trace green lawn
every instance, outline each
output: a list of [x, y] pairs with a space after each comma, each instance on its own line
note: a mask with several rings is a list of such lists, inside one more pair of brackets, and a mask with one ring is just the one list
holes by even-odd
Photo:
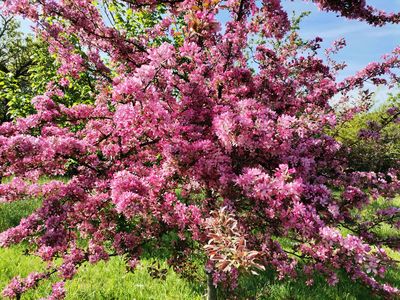
[[[123, 259], [118, 257], [112, 257], [108, 263], [103, 262], [93, 265], [87, 264], [82, 266], [77, 276], [71, 281], [67, 283], [68, 299], [105, 299], [109, 300], [114, 299], [203, 299], [206, 292], [204, 282], [190, 282], [169, 269], [165, 280], [151, 278], [147, 269], [155, 259], [143, 260], [141, 266], [133, 273], [127, 273]], [[335, 287], [329, 287], [322, 278], [317, 278], [314, 286], [310, 287], [305, 286], [303, 278], [287, 281], [277, 281], [269, 271], [257, 277], [242, 278], [236, 295], [220, 293], [220, 299], [281, 299], [300, 299], [304, 300], [315, 299], [380, 299], [376, 296], [371, 295], [370, 291], [364, 287], [347, 279], [345, 275], [341, 276], [341, 282]], [[9, 249], [0, 249], [0, 290], [4, 287], [13, 276], [17, 275], [26, 276], [31, 271], [44, 269], [44, 264], [37, 258], [23, 255], [23, 246], [15, 246]], [[20, 218], [26, 215], [39, 205], [39, 201], [32, 200], [0, 205], [0, 231], [18, 224]], [[51, 282], [44, 282], [37, 290], [24, 295], [21, 299], [39, 299], [49, 293], [51, 288]], [[393, 270], [389, 273], [388, 280], [400, 287], [400, 272]], [[159, 258], [161, 266], [166, 267], [165, 262]]]

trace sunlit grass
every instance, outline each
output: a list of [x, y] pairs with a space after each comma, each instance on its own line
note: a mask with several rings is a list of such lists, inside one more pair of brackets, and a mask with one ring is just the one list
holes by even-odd
[[[95, 265], [86, 264], [81, 267], [76, 277], [66, 284], [68, 294], [67, 299], [80, 299], [152, 299], [156, 300], [173, 299], [205, 299], [205, 278], [201, 281], [191, 282], [181, 277], [172, 270], [166, 266], [165, 259], [158, 254], [154, 255], [149, 250], [144, 260], [134, 273], [127, 272], [123, 258], [119, 257], [113, 257], [107, 262], [101, 262]], [[322, 277], [316, 277], [314, 286], [309, 287], [305, 285], [305, 278], [300, 277], [296, 279], [280, 281], [275, 278], [273, 272], [265, 272], [259, 276], [245, 277], [241, 278], [239, 287], [235, 293], [219, 291], [219, 299], [263, 299], [282, 300], [297, 299], [301, 300], [320, 299], [343, 299], [347, 300], [368, 299], [380, 299], [367, 288], [348, 279], [345, 273], [341, 273], [339, 285], [330, 288]], [[0, 289], [4, 288], [11, 278], [17, 275], [24, 277], [32, 271], [44, 270], [45, 266], [38, 258], [24, 255], [24, 246], [15, 246], [9, 249], [0, 249]], [[40, 205], [40, 200], [25, 200], [0, 205], [0, 232], [18, 224], [20, 219], [28, 215]], [[45, 281], [37, 289], [26, 294], [22, 299], [39, 299], [47, 295], [51, 289], [51, 282], [55, 282], [56, 276], [49, 282]], [[155, 279], [150, 276], [147, 269], [156, 260], [160, 263], [161, 267], [169, 269], [165, 279]], [[400, 286], [400, 272], [394, 269], [389, 271], [387, 280], [396, 286]], [[386, 234], [393, 234], [393, 228], [383, 226], [379, 229]], [[397, 251], [388, 253], [396, 259], [400, 259], [400, 255]], [[383, 201], [374, 205], [385, 205]], [[400, 199], [396, 199], [396, 206]]]
[[[151, 264], [151, 260], [144, 260], [139, 268], [133, 273], [127, 273], [123, 259], [119, 257], [112, 257], [109, 262], [101, 262], [95, 265], [86, 264], [82, 266], [77, 276], [66, 285], [68, 294], [67, 299], [153, 299], [157, 300], [166, 299], [204, 299], [205, 291], [204, 283], [192, 283], [179, 277], [176, 273], [169, 269], [165, 280], [151, 278], [146, 269]], [[279, 299], [283, 300], [296, 299], [302, 300], [319, 299], [345, 299], [349, 300], [366, 299], [381, 299], [371, 294], [370, 290], [357, 283], [351, 281], [342, 273], [340, 284], [334, 287], [328, 286], [322, 277], [316, 277], [314, 286], [309, 287], [304, 284], [305, 279], [300, 277], [295, 280], [289, 280], [279, 281], [275, 279], [272, 272], [267, 272], [257, 277], [241, 278], [239, 289], [234, 293], [219, 292], [220, 299], [262, 299]], [[23, 255], [23, 247], [14, 247], [10, 249], [0, 249], [0, 288], [2, 289], [13, 276], [17, 275], [26, 276], [30, 271], [41, 270], [44, 266], [39, 259]], [[23, 299], [39, 299], [49, 293], [51, 288], [51, 282], [45, 282], [38, 289], [25, 295]], [[400, 281], [400, 274], [396, 272], [390, 272], [387, 279], [397, 285]], [[160, 262], [162, 266], [166, 266], [164, 262]]]
[[[112, 257], [109, 262], [101, 262], [95, 265], [86, 264], [82, 266], [74, 280], [70, 281], [66, 284], [68, 295], [67, 299], [91, 299], [95, 300], [100, 299], [192, 299], [202, 299], [203, 289], [198, 286], [193, 286], [188, 282], [180, 278], [176, 273], [169, 269], [165, 280], [151, 278], [146, 268], [151, 264], [151, 260], [144, 260], [134, 273], [126, 271], [124, 260], [120, 257]], [[45, 266], [38, 258], [23, 255], [23, 247], [16, 246], [10, 249], [0, 249], [0, 289], [3, 289], [10, 279], [16, 275], [27, 276], [31, 271], [44, 270]], [[51, 282], [45, 282], [39, 288], [24, 295], [23, 299], [39, 299], [49, 294], [51, 290]], [[161, 263], [161, 267], [166, 267], [165, 263]], [[52, 280], [53, 282], [57, 279], [53, 276]]]

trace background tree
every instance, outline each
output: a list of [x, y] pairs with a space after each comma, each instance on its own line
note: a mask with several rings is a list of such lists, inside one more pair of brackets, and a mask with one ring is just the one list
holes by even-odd
[[347, 148], [349, 152], [346, 156], [349, 162], [349, 167], [357, 171], [370, 172], [368, 171], [386, 173], [392, 168], [397, 167], [400, 163], [400, 108], [399, 95], [392, 95], [385, 103], [370, 111], [358, 115], [349, 121], [339, 125], [335, 130], [334, 134]]
[[[31, 101], [35, 96], [44, 94], [58, 86], [61, 96], [57, 100], [68, 106], [80, 103], [92, 103], [94, 98], [94, 87], [91, 85], [93, 80], [93, 74], [88, 70], [80, 75], [79, 79], [69, 76], [65, 76], [58, 72], [59, 64], [55, 56], [50, 54], [48, 50], [49, 45], [41, 37], [36, 38], [31, 34], [21, 32], [19, 24], [16, 20], [11, 17], [0, 14], [2, 22], [0, 40], [0, 98], [2, 103], [1, 108], [1, 118], [2, 122], [9, 121], [13, 118], [26, 116], [35, 112], [34, 108]], [[78, 52], [79, 46], [77, 43], [75, 46]]]
[[16, 101], [13, 101], [13, 97], [19, 97], [19, 105], [23, 106], [30, 102], [30, 97], [32, 96], [29, 89], [29, 82], [28, 78], [29, 69], [33, 64], [32, 54], [34, 45], [31, 37], [24, 37], [18, 30], [18, 23], [11, 17], [0, 15], [1, 20], [0, 31], [0, 79], [1, 119], [2, 122], [10, 120], [12, 114], [9, 110], [9, 104]]

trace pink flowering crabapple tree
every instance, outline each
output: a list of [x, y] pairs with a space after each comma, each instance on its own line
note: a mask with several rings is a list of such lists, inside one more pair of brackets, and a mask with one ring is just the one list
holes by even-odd
[[[224, 285], [234, 289], [240, 274], [273, 269], [279, 279], [305, 274], [308, 285], [312, 285], [315, 274], [322, 274], [332, 286], [338, 282], [338, 272], [343, 269], [351, 279], [364, 283], [373, 291], [389, 298], [398, 296], [399, 290], [385, 282], [385, 271], [396, 263], [387, 252], [400, 249], [399, 237], [381, 237], [375, 229], [383, 224], [399, 228], [400, 209], [391, 205], [390, 199], [400, 191], [399, 166], [394, 165], [386, 174], [354, 171], [347, 167], [346, 148], [326, 133], [369, 108], [368, 97], [360, 97], [358, 105], [335, 110], [330, 100], [336, 95], [345, 104], [349, 92], [371, 81], [376, 84], [391, 84], [399, 80], [394, 71], [400, 65], [399, 48], [340, 83], [335, 80], [336, 72], [344, 66], [328, 58], [326, 63], [316, 54], [322, 39], [303, 41], [295, 30], [297, 22], [289, 19], [279, 0], [204, 0], [121, 0], [107, 1], [71, 0], [5, 0], [2, 9], [11, 14], [19, 14], [37, 23], [37, 34], [47, 41], [60, 64], [58, 74], [63, 82], [91, 69], [96, 92], [94, 105], [80, 104], [68, 107], [58, 102], [64, 92], [56, 85], [50, 85], [45, 94], [32, 99], [36, 111], [33, 115], [0, 125], [0, 176], [13, 179], [0, 185], [1, 201], [8, 202], [34, 197], [43, 199], [40, 208], [0, 235], [0, 245], [5, 247], [25, 241], [31, 254], [39, 256], [50, 266], [45, 272], [32, 273], [26, 278], [15, 277], [2, 293], [4, 297], [17, 298], [54, 273], [60, 278], [48, 299], [62, 299], [65, 295], [64, 282], [74, 277], [80, 265], [86, 262], [95, 263], [115, 255], [125, 256], [129, 270], [134, 270], [146, 247], [170, 247], [172, 264], [176, 263], [175, 257], [189, 257], [195, 251], [203, 251], [209, 282], [209, 299], [216, 298], [213, 286]], [[369, 6], [362, 0], [313, 0], [321, 9], [376, 26], [400, 22], [400, 14], [386, 13]], [[385, 208], [377, 210], [371, 219], [364, 221], [358, 212], [380, 196], [388, 198]], [[130, 23], [138, 15], [148, 15], [152, 24], [132, 33]], [[40, 185], [38, 179], [43, 176], [52, 177], [67, 175], [67, 180], [53, 180]], [[345, 45], [339, 40], [326, 54], [333, 54]], [[218, 18], [222, 12], [231, 17], [222, 25]], [[396, 109], [390, 118], [391, 122], [399, 121], [400, 114]], [[368, 129], [371, 134], [379, 134], [379, 126]]]

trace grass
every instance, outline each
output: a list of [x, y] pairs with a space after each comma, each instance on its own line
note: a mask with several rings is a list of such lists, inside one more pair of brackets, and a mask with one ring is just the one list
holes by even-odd
[[[182, 279], [170, 269], [165, 280], [157, 279], [152, 279], [147, 271], [147, 267], [151, 265], [151, 261], [147, 260], [143, 261], [141, 266], [133, 273], [126, 273], [123, 259], [119, 257], [112, 257], [109, 262], [101, 262], [95, 265], [87, 264], [81, 267], [76, 277], [71, 281], [67, 282], [66, 286], [68, 292], [67, 299], [83, 299], [87, 300], [108, 299], [183, 299], [202, 299], [202, 294], [204, 290], [198, 290], [189, 283]], [[0, 268], [1, 272], [0, 277], [0, 288], [2, 289], [14, 275], [26, 276], [29, 272], [37, 270], [43, 270], [45, 266], [39, 259], [26, 256], [22, 254], [23, 247], [13, 247], [12, 249], [0, 249]], [[24, 295], [22, 299], [39, 299], [49, 294], [51, 287], [51, 282], [44, 282], [39, 288]]]
[[32, 211], [39, 207], [41, 201], [37, 200], [28, 200], [24, 201], [17, 201], [10, 203], [0, 203], [0, 233], [8, 228], [13, 227], [19, 224], [21, 218], [25, 217]]
[[[74, 279], [66, 284], [68, 294], [67, 299], [83, 299], [87, 300], [108, 299], [177, 299], [202, 299], [205, 292], [204, 287], [200, 284], [195, 285], [181, 278], [162, 261], [160, 263], [162, 268], [168, 268], [166, 279], [152, 279], [146, 269], [154, 264], [154, 259], [145, 259], [134, 273], [126, 272], [125, 263], [121, 257], [113, 257], [107, 262], [101, 262], [95, 265], [87, 264], [83, 265]], [[0, 248], [0, 290], [2, 290], [14, 276], [19, 275], [25, 278], [30, 272], [44, 270], [46, 266], [39, 258], [24, 255], [24, 245], [18, 245], [7, 249]], [[27, 216], [40, 205], [40, 200], [26, 200], [0, 204], [0, 232], [19, 224], [20, 219]], [[43, 282], [38, 289], [25, 294], [21, 299], [39, 299], [49, 294], [51, 290], [51, 282]], [[57, 278], [52, 278], [53, 283]]]
[[[204, 299], [206, 292], [204, 282], [191, 282], [182, 278], [172, 270], [168, 268], [163, 258], [157, 258], [157, 262], [168, 271], [165, 279], [154, 279], [148, 274], [148, 269], [155, 261], [149, 253], [134, 273], [126, 273], [125, 264], [121, 257], [113, 257], [107, 262], [101, 262], [95, 265], [87, 264], [83, 265], [74, 279], [66, 284], [68, 294], [67, 299], [76, 300], [85, 299], [105, 299], [109, 300], [116, 299], [151, 299], [155, 300]], [[328, 286], [323, 278], [316, 277], [314, 286], [308, 288], [304, 283], [305, 279], [301, 277], [295, 280], [277, 281], [271, 272], [265, 272], [259, 276], [241, 278], [238, 290], [234, 293], [220, 293], [220, 299], [240, 299], [305, 300], [314, 299], [335, 300], [380, 299], [379, 297], [371, 294], [370, 290], [348, 279], [344, 273], [340, 276], [340, 283], [334, 287]], [[23, 244], [7, 249], [0, 248], [0, 290], [2, 290], [12, 277], [19, 275], [23, 277], [27, 275], [32, 271], [44, 270], [45, 266], [40, 259], [23, 254]], [[26, 216], [41, 204], [39, 200], [29, 200], [4, 204], [0, 204], [0, 232], [18, 224], [20, 219]], [[43, 282], [37, 290], [31, 291], [22, 297], [22, 299], [39, 299], [49, 294], [51, 288], [51, 281], [56, 281], [55, 277], [49, 282]], [[387, 280], [396, 286], [400, 286], [400, 272], [393, 270], [388, 273]], [[399, 259], [399, 253], [394, 254]], [[383, 228], [386, 232], [391, 229]]]

